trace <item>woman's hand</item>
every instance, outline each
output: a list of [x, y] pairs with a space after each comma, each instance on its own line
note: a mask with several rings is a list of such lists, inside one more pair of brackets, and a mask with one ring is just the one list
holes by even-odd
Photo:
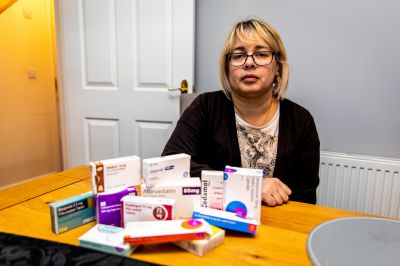
[[286, 202], [288, 201], [289, 197], [292, 192], [288, 186], [283, 183], [280, 179], [276, 178], [263, 178], [262, 197], [263, 202], [265, 202], [268, 206], [272, 207], [277, 205], [281, 205]]

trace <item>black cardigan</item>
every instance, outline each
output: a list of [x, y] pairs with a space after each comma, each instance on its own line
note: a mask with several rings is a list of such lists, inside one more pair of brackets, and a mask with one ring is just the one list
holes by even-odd
[[[224, 170], [226, 165], [241, 167], [241, 158], [237, 135], [233, 102], [221, 91], [209, 92], [199, 95], [185, 111], [179, 120], [175, 129], [165, 147], [162, 155], [185, 153], [191, 155], [191, 176], [201, 176], [201, 170]], [[313, 117], [306, 109], [287, 99], [280, 101], [279, 131], [276, 163], [273, 176], [278, 178], [291, 188], [292, 192], [290, 200], [312, 203], [316, 204], [316, 189], [319, 183], [319, 168], [320, 144]]]

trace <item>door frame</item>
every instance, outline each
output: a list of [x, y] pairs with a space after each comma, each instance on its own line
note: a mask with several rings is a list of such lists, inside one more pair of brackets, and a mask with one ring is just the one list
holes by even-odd
[[66, 104], [67, 100], [67, 97], [64, 97], [67, 92], [64, 88], [64, 70], [63, 55], [62, 51], [64, 46], [60, 34], [62, 27], [61, 19], [59, 14], [60, 8], [59, 1], [63, 0], [53, 0], [54, 6], [54, 19], [55, 23], [54, 34], [56, 41], [56, 51], [55, 51], [57, 59], [57, 76], [58, 106], [59, 120], [61, 156], [62, 160], [62, 170], [68, 169], [70, 165], [69, 154], [69, 141], [67, 126], [67, 117], [68, 109], [67, 111], [68, 104]]

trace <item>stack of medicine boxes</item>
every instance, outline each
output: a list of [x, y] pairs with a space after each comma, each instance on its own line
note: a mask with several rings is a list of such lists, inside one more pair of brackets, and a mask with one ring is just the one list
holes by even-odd
[[[159, 236], [159, 241], [183, 239], [187, 240], [199, 238], [203, 240], [194, 240], [189, 242], [198, 242], [197, 246], [186, 241], [175, 243], [190, 251], [201, 256], [223, 241], [224, 231], [218, 228], [209, 229], [208, 223], [203, 220], [204, 225], [200, 227], [189, 224], [186, 228], [192, 228], [192, 234], [182, 238], [175, 236], [182, 234], [181, 230], [174, 231], [174, 226], [181, 223], [177, 219], [191, 219], [195, 207], [200, 206], [201, 184], [199, 178], [189, 178], [190, 164], [190, 156], [185, 154], [167, 156], [142, 160], [144, 185], [140, 182], [140, 157], [134, 156], [100, 161], [91, 163], [92, 189], [96, 199], [97, 225], [79, 238], [80, 245], [122, 255], [129, 255], [136, 248], [135, 244], [141, 244], [152, 243], [146, 240], [146, 230], [153, 233], [148, 239], [155, 239], [153, 226], [167, 229], [167, 232], [158, 232], [163, 235], [171, 233], [173, 237], [163, 239]], [[192, 223], [199, 223], [193, 219]], [[210, 235], [205, 239], [206, 233]], [[202, 232], [204, 237], [199, 237]], [[153, 221], [159, 221], [156, 225]]]
[[121, 225], [121, 199], [127, 195], [138, 195], [141, 182], [141, 161], [139, 157], [135, 156], [129, 157], [125, 157], [99, 161], [90, 162], [91, 177], [92, 185], [92, 191], [94, 195], [96, 210], [96, 217], [97, 225], [91, 229], [79, 238], [79, 244], [85, 247], [125, 256], [129, 256], [137, 247], [124, 243], [123, 239], [126, 233], [124, 229], [120, 227]]
[[263, 171], [259, 169], [242, 168], [226, 166], [224, 172], [220, 171], [202, 171], [202, 187], [201, 206], [194, 209], [193, 218], [199, 219], [200, 218], [204, 219], [211, 224], [221, 228], [238, 231], [255, 235], [257, 227], [260, 223], [261, 209], [261, 200]]
[[[254, 234], [260, 221], [262, 178], [262, 170], [241, 168], [227, 166], [224, 171], [202, 171], [202, 179], [189, 176], [190, 166], [190, 156], [185, 154], [178, 154], [169, 156], [146, 159], [141, 162], [140, 157], [134, 156], [91, 162], [92, 189], [95, 201], [97, 225], [80, 237], [79, 242], [83, 246], [117, 254], [129, 256], [139, 244], [158, 243], [176, 240], [175, 244], [200, 256], [204, 255], [216, 246], [223, 242], [225, 232], [221, 228]], [[51, 204], [51, 211], [54, 233], [60, 233], [93, 220], [91, 193], [75, 196], [75, 197]], [[192, 230], [190, 234], [183, 235], [182, 227]], [[141, 165], [143, 172], [143, 180], [141, 180]], [[183, 239], [192, 241], [178, 241]], [[166, 229], [160, 231], [156, 228]], [[215, 226], [209, 227], [208, 223]]]

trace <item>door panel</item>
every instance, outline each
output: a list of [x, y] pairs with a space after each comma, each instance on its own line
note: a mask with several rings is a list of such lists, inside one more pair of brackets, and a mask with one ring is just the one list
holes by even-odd
[[82, 41], [84, 42], [84, 56], [86, 80], [87, 86], [108, 86], [115, 87], [116, 85], [117, 60], [116, 55], [116, 33], [115, 0], [111, 1], [107, 0], [84, 0], [81, 7], [83, 9], [80, 20], [83, 22], [83, 27], [82, 31], [83, 35]]
[[163, 147], [168, 139], [173, 129], [172, 126], [172, 122], [143, 121], [137, 121], [136, 132], [138, 137], [136, 141], [135, 146], [140, 148], [136, 152], [137, 154], [141, 154], [143, 158], [148, 158], [153, 156], [153, 154], [160, 154], [160, 147]]
[[113, 158], [119, 156], [120, 153], [119, 148], [120, 143], [119, 138], [119, 125], [118, 120], [91, 119], [90, 119], [86, 119], [85, 128], [85, 144], [84, 148], [86, 161], [93, 160], [100, 160], [103, 158]]
[[[146, 0], [139, 0], [136, 6], [137, 26], [137, 52], [138, 58], [136, 68], [138, 71], [137, 89], [142, 89], [147, 90], [150, 88], [166, 89], [171, 82], [170, 68], [171, 62], [170, 54], [171, 46], [171, 18], [169, 18], [171, 1], [157, 0], [148, 1]], [[158, 21], [153, 21], [155, 16]], [[147, 14], [153, 14], [150, 16]]]
[[87, 163], [92, 160], [104, 159], [137, 154], [142, 158], [159, 156], [179, 117], [179, 92], [169, 92], [167, 88], [177, 88], [183, 78], [193, 84], [194, 32], [194, 0], [58, 0], [56, 5], [58, 45], [60, 61], [60, 73], [62, 77], [63, 135], [65, 166], [70, 167]]

